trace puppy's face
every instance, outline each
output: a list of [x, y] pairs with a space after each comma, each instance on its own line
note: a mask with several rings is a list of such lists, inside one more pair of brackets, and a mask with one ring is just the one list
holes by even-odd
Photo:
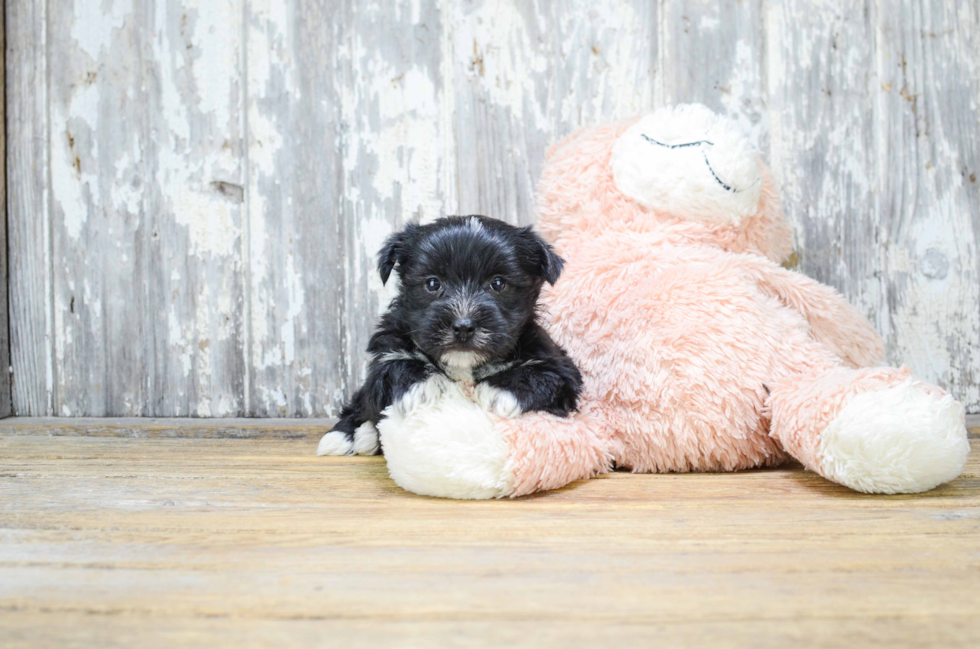
[[562, 260], [529, 228], [517, 228], [487, 217], [446, 217], [424, 227], [411, 224], [388, 240], [379, 257], [379, 271], [384, 282], [395, 267], [402, 282], [400, 293], [392, 304], [391, 313], [406, 325], [416, 345], [429, 356], [451, 366], [470, 367], [501, 358], [513, 349], [523, 328], [533, 320], [538, 296], [543, 282], [555, 283], [561, 270]]

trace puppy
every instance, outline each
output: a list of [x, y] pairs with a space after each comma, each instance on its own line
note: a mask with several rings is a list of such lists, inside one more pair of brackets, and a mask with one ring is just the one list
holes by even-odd
[[374, 332], [367, 349], [371, 357], [366, 381], [343, 408], [339, 423], [321, 439], [317, 455], [375, 454], [380, 451], [376, 425], [389, 405], [404, 410], [439, 396], [451, 380], [465, 383], [477, 403], [503, 417], [513, 417], [528, 411], [542, 411], [565, 417], [575, 410], [583, 379], [575, 365], [538, 323], [536, 305], [543, 282], [556, 283], [564, 262], [531, 228], [519, 228], [482, 216], [453, 216], [425, 225], [410, 224], [389, 238], [379, 254], [378, 269], [384, 284], [394, 269], [401, 280], [399, 291]]

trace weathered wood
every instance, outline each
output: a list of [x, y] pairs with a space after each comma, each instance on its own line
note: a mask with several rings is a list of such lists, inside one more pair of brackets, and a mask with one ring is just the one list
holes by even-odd
[[82, 437], [180, 438], [219, 439], [318, 439], [332, 427], [336, 419], [305, 418], [301, 419], [289, 418], [164, 418], [134, 417], [124, 418], [10, 417], [0, 421], [0, 435], [32, 435]]
[[[10, 375], [10, 348], [8, 290], [9, 273], [7, 259], [7, 234], [6, 215], [7, 211], [6, 194], [6, 104], [5, 100], [0, 107], [0, 418], [7, 417], [12, 414]], [[5, 88], [5, 51], [4, 20], [3, 12], [0, 10], [0, 88]]]
[[52, 356], [53, 332], [51, 277], [48, 166], [47, 77], [46, 39], [47, 3], [9, 0], [5, 3], [7, 151], [7, 228], [9, 259], [9, 294], [13, 408], [16, 413], [53, 414], [54, 366]]
[[247, 416], [333, 416], [346, 388], [347, 368], [343, 351], [346, 246], [344, 233], [354, 222], [344, 216], [342, 201], [342, 130], [340, 106], [342, 72], [338, 69], [343, 15], [338, 3], [321, 1], [283, 2], [251, 0], [246, 5], [247, 52], [248, 154], [246, 275], [248, 290], [243, 309], [247, 323], [245, 386]]
[[[114, 406], [106, 414], [219, 417], [244, 414], [243, 306], [245, 299], [243, 263], [245, 240], [243, 225], [245, 172], [244, 0], [185, 0], [165, 2], [144, 0], [134, 5], [145, 26], [135, 36], [143, 45], [142, 80], [149, 105], [145, 109], [142, 239], [137, 250], [144, 267], [146, 301], [142, 308], [146, 367], [136, 372], [147, 385], [144, 402]], [[131, 359], [117, 357], [109, 371], [115, 372]]]
[[618, 473], [521, 500], [462, 502], [419, 497], [400, 490], [388, 479], [382, 458], [315, 458], [315, 440], [110, 439], [0, 435], [0, 630], [4, 646], [206, 646], [327, 643], [360, 646], [604, 646], [631, 638], [639, 646], [976, 646], [979, 634], [976, 551], [980, 538], [980, 456], [975, 445], [963, 477], [937, 490], [918, 496], [871, 496], [855, 493], [796, 468], [727, 474], [637, 475]]
[[661, 6], [660, 50], [662, 77], [661, 104], [702, 103], [719, 113], [736, 119], [764, 155], [768, 153], [769, 121], [767, 84], [766, 27], [762, 1], [718, 2], [710, 0], [666, 0]]
[[[205, 438], [294, 439], [303, 438], [319, 440], [323, 433], [331, 428], [336, 420], [328, 418], [152, 418], [147, 417], [109, 418], [21, 417], [10, 417], [0, 421], [0, 435], [35, 435], [81, 437], [185, 438]], [[972, 437], [980, 436], [980, 415], [967, 415], [967, 426]]]
[[[720, 649], [739, 647], [767, 648], [802, 647], [829, 648], [852, 645], [880, 649], [970, 649], [980, 644], [980, 633], [973, 617], [960, 614], [908, 615], [900, 618], [880, 617], [874, 625], [856, 614], [848, 617], [776, 619], [705, 620], [694, 624], [669, 621], [662, 623], [632, 622], [599, 623], [578, 619], [538, 620], [516, 619], [472, 620], [429, 618], [420, 620], [342, 619], [262, 619], [179, 617], [158, 617], [132, 614], [92, 617], [86, 613], [59, 612], [53, 623], [51, 612], [0, 612], [0, 625], [6, 632], [8, 649], [66, 646], [107, 648], [154, 647], [189, 647], [205, 649], [242, 646], [277, 649], [284, 645], [306, 647], [338, 646], [359, 648], [443, 649], [447, 647], [537, 649], [587, 649], [610, 646], [679, 648], [708, 647]], [[606, 593], [589, 595], [591, 601], [604, 600]]]
[[879, 322], [893, 360], [908, 363], [917, 376], [946, 386], [973, 410], [980, 409], [980, 184], [980, 5], [973, 0], [919, 2], [908, 0], [894, 0], [880, 5], [875, 18], [877, 88], [875, 94], [876, 154], [878, 165], [875, 212], [878, 231], [877, 246], [882, 264]]
[[619, 0], [611, 2], [561, 1], [537, 3], [503, 2], [457, 2], [451, 27], [455, 80], [456, 163], [459, 187], [459, 209], [461, 213], [482, 213], [514, 223], [532, 223], [535, 215], [534, 191], [548, 145], [580, 126], [632, 115], [651, 106], [657, 70], [657, 19], [654, 4], [637, 0]]
[[[241, 52], [242, 2], [158, 3], [146, 0], [94, 11], [92, 7], [53, 2], [46, 35], [59, 62], [48, 69], [48, 101], [51, 245], [50, 291], [53, 313], [52, 405], [45, 411], [28, 402], [20, 412], [103, 415], [223, 415], [243, 413], [241, 335], [242, 284], [240, 218], [244, 175]], [[14, 329], [39, 330], [37, 318], [15, 318]], [[29, 211], [17, 211], [14, 222], [35, 218]]]
[[769, 4], [766, 18], [769, 37], [767, 51], [771, 125], [771, 164], [788, 218], [793, 223], [801, 272], [837, 288], [869, 317], [874, 318], [879, 307], [881, 270], [873, 185], [876, 174], [876, 160], [873, 110], [874, 56], [873, 28], [867, 4], [840, 0], [813, 3], [808, 1]]
[[52, 334], [54, 377], [51, 415], [146, 414], [149, 371], [145, 350], [149, 342], [144, 315], [147, 303], [145, 291], [144, 228], [148, 219], [143, 198], [153, 180], [145, 175], [148, 134], [144, 126], [151, 113], [140, 64], [146, 20], [131, 6], [115, 4], [115, 11], [93, 12], [67, 2], [50, 2], [46, 39], [60, 51], [57, 65], [48, 60], [47, 105], [50, 189], [49, 210], [51, 246], [50, 274], [53, 315]]
[[737, 2], [617, 0], [599, 3], [584, 0], [352, 2], [245, 0], [89, 3], [8, 1], [8, 223], [12, 393], [15, 413], [37, 415], [256, 416], [336, 416], [341, 400], [362, 380], [371, 326], [391, 295], [374, 270], [375, 254], [386, 235], [409, 220], [476, 211], [523, 224], [534, 219], [534, 189], [548, 145], [582, 125], [624, 117], [665, 103], [699, 101], [742, 122], [770, 161], [795, 231], [803, 271], [842, 290], [887, 335], [890, 359], [949, 389], [973, 411], [980, 410], [980, 149], [976, 132], [980, 102], [980, 11], [974, 2]]
[[346, 337], [340, 351], [346, 372], [346, 392], [351, 393], [363, 379], [367, 358], [365, 350], [378, 315], [388, 304], [394, 282], [384, 289], [376, 269], [376, 256], [386, 236], [409, 220], [429, 221], [458, 211], [456, 200], [456, 150], [452, 120], [452, 55], [446, 40], [451, 18], [445, 14], [444, 3], [400, 0], [379, 4], [363, 1], [353, 2], [344, 19], [340, 58], [345, 72], [342, 97], [344, 163], [341, 206], [345, 227], [339, 243], [345, 256], [344, 283]]

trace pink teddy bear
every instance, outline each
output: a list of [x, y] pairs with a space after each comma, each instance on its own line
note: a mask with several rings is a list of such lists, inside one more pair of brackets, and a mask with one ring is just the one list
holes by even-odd
[[518, 496], [555, 488], [620, 467], [636, 472], [728, 471], [779, 465], [792, 458], [831, 481], [868, 493], [912, 493], [928, 490], [959, 475], [969, 453], [963, 407], [941, 389], [912, 378], [907, 370], [882, 366], [883, 343], [866, 319], [834, 290], [778, 264], [789, 255], [792, 241], [770, 174], [734, 123], [697, 104], [661, 109], [643, 117], [579, 131], [551, 149], [539, 188], [539, 228], [566, 261], [564, 274], [542, 297], [548, 330], [578, 364], [585, 381], [579, 412], [568, 420], [537, 412], [509, 418], [464, 389], [453, 386], [413, 410], [392, 408], [378, 428], [391, 475], [404, 488], [423, 494], [459, 498]]

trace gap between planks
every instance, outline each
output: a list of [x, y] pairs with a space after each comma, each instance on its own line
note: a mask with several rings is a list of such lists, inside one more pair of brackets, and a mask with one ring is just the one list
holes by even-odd
[[[217, 418], [213, 419], [193, 418], [94, 418], [26, 417], [10, 417], [0, 421], [0, 435], [25, 435], [93, 437], [156, 438], [247, 439], [317, 439], [334, 425], [335, 420], [326, 418]], [[967, 425], [971, 437], [980, 437], [980, 414], [967, 415]]]
[[11, 417], [0, 421], [0, 435], [20, 435], [94, 437], [151, 438], [251, 439], [317, 439], [334, 425], [335, 419], [321, 418], [213, 418], [101, 418]]

